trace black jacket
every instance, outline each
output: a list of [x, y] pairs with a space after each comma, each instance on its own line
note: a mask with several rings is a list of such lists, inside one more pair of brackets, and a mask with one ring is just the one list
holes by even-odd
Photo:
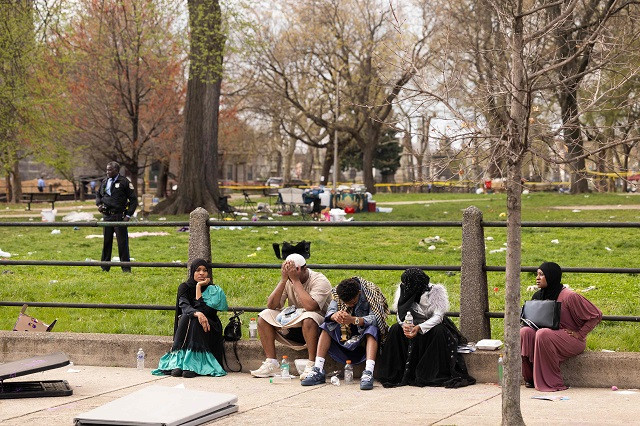
[[112, 184], [111, 191], [111, 195], [106, 194], [107, 177], [102, 181], [96, 195], [96, 205], [104, 204], [109, 211], [107, 214], [115, 214], [124, 213], [129, 216], [132, 216], [136, 209], [138, 204], [137, 196], [134, 190], [133, 184], [125, 177], [118, 174]]

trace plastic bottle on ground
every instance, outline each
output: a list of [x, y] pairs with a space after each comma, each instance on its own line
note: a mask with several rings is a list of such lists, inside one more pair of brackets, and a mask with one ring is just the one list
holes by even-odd
[[503, 362], [504, 364], [503, 356], [501, 353], [498, 359], [497, 371], [498, 373], [498, 384], [501, 386], [503, 386]]
[[290, 366], [289, 362], [288, 357], [287, 355], [284, 355], [281, 362], [280, 366], [281, 372], [281, 377], [290, 377]]
[[340, 386], [340, 381], [338, 377], [336, 376], [332, 376], [330, 382], [331, 380], [331, 384], [336, 386]]
[[348, 385], [353, 383], [353, 367], [350, 360], [347, 360], [344, 369], [344, 383]]
[[136, 355], [137, 365], [137, 369], [144, 369], [145, 355], [145, 354], [142, 348], [140, 348]]
[[286, 383], [290, 383], [292, 381], [292, 377], [291, 376], [287, 376], [285, 377], [277, 375], [278, 376], [275, 376], [271, 377], [269, 382], [272, 384]]
[[256, 340], [257, 338], [257, 323], [255, 318], [251, 318], [250, 320], [249, 327], [249, 339], [252, 340]]

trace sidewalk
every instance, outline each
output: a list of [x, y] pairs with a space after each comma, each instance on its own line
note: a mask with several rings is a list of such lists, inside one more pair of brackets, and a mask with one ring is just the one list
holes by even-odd
[[[311, 425], [341, 424], [362, 425], [405, 424], [468, 425], [499, 425], [501, 421], [501, 388], [492, 384], [481, 384], [459, 389], [405, 387], [385, 390], [377, 381], [372, 391], [360, 391], [357, 384], [337, 387], [330, 384], [311, 387], [301, 387], [297, 379], [287, 384], [270, 384], [268, 379], [256, 379], [245, 373], [232, 373], [222, 378], [202, 377], [191, 379], [152, 376], [149, 370], [115, 367], [77, 366], [73, 365], [22, 377], [14, 380], [67, 380], [75, 393], [67, 397], [0, 400], [0, 424], [5, 425], [72, 425], [75, 416], [152, 384], [171, 387], [182, 385], [190, 389], [237, 394], [239, 411], [212, 423], [223, 425], [254, 424], [281, 425], [285, 423]], [[526, 425], [569, 424], [602, 425], [640, 424], [640, 391], [629, 393], [601, 388], [573, 388], [564, 392], [544, 393], [521, 387], [521, 408]], [[569, 400], [551, 401], [530, 399], [535, 395], [566, 396]]]

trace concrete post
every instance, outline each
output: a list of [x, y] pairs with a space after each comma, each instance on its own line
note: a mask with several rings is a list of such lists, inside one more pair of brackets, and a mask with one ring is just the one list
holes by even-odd
[[195, 258], [201, 258], [210, 261], [211, 259], [211, 246], [209, 226], [208, 227], [207, 221], [209, 218], [209, 213], [203, 208], [199, 207], [190, 213], [189, 230], [189, 234], [188, 263], [190, 264]]
[[483, 268], [486, 266], [484, 232], [481, 223], [483, 218], [482, 213], [478, 208], [473, 206], [466, 208], [463, 214], [462, 231], [461, 287], [460, 292], [460, 328], [463, 335], [470, 341], [476, 342], [482, 339], [491, 337], [489, 318], [484, 315], [488, 310], [488, 293], [486, 272]]

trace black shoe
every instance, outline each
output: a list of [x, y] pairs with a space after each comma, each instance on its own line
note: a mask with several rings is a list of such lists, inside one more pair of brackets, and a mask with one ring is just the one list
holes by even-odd
[[528, 388], [534, 388], [534, 384], [529, 382], [525, 381], [525, 387]]
[[176, 369], [171, 370], [171, 376], [176, 377], [181, 377], [183, 374], [183, 370], [179, 368], [174, 368]]
[[198, 375], [194, 372], [189, 370], [184, 370], [182, 374], [182, 377], [185, 378], [193, 378], [197, 376]]

